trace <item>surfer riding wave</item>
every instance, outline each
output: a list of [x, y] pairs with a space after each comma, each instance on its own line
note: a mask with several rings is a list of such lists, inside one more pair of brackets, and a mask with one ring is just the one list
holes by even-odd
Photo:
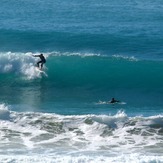
[[[41, 69], [39, 70], [42, 70], [43, 66], [46, 62], [46, 60], [43, 54], [39, 54], [41, 55], [32, 55], [35, 57], [40, 57], [41, 60], [37, 62], [37, 67]], [[41, 68], [40, 66], [41, 63]]]

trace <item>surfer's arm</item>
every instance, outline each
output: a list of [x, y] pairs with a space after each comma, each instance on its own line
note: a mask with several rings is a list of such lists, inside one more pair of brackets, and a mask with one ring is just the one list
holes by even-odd
[[40, 57], [40, 55], [31, 55], [34, 57]]
[[111, 101], [113, 100], [110, 101], [108, 102], [113, 104], [114, 103], [119, 103], [121, 101], [117, 100]]

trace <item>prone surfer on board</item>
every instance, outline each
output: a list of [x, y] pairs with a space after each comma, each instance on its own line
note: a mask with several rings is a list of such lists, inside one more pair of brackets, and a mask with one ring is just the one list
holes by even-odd
[[41, 64], [41, 68], [40, 68], [42, 71], [43, 65], [44, 64], [46, 63], [46, 60], [44, 56], [42, 55], [44, 54], [39, 54], [41, 55], [32, 55], [35, 57], [40, 57], [41, 60], [37, 62], [38, 69], [40, 67], [39, 64]]
[[120, 102], [120, 101], [113, 98], [112, 98], [111, 101], [108, 102], [113, 104], [114, 103]]

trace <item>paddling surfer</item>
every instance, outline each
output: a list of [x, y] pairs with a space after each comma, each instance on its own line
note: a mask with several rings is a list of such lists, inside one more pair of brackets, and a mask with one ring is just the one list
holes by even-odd
[[114, 103], [120, 102], [120, 101], [113, 98], [112, 98], [111, 101], [108, 102], [113, 104]]

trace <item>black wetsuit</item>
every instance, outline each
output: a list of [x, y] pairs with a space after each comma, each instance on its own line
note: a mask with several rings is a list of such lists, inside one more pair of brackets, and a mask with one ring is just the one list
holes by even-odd
[[113, 97], [111, 101], [109, 102], [111, 103], [116, 103], [121, 101], [115, 100]]
[[42, 68], [44, 63], [46, 63], [46, 60], [44, 56], [42, 55], [37, 56], [40, 57], [41, 61], [37, 62], [38, 68], [40, 63], [41, 63], [41, 70]]

